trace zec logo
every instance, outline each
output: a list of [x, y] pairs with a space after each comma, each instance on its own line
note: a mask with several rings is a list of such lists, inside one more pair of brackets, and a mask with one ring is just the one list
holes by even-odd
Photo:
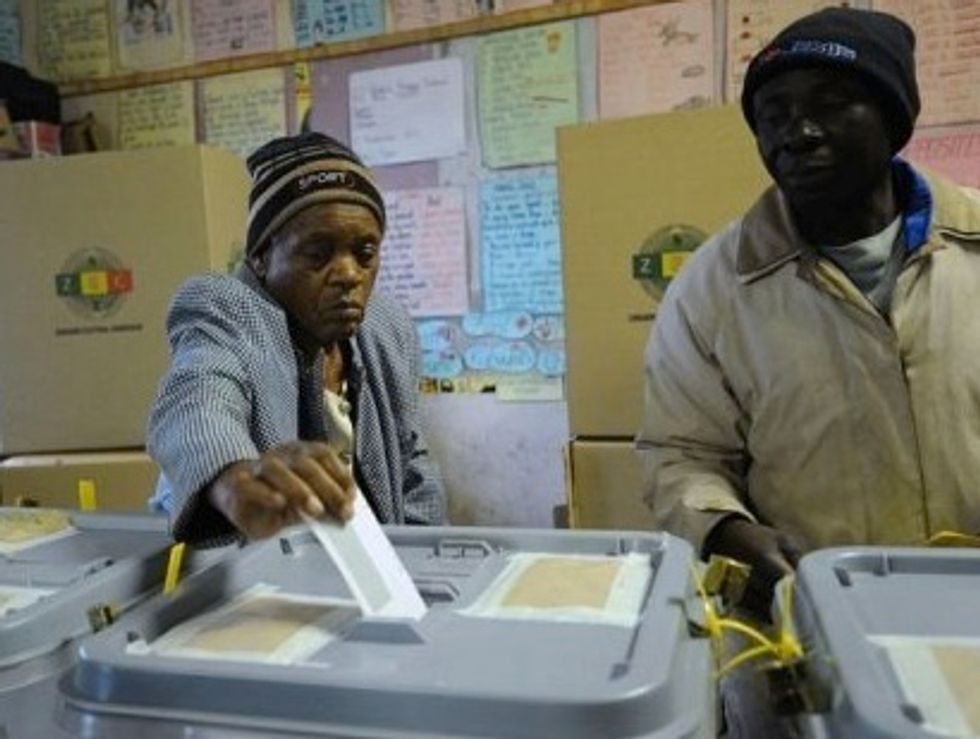
[[655, 301], [660, 301], [669, 282], [675, 277], [691, 254], [708, 236], [696, 227], [684, 224], [674, 224], [660, 228], [647, 238], [632, 257], [632, 275]]
[[66, 262], [61, 272], [56, 275], [56, 292], [75, 313], [83, 317], [105, 318], [116, 312], [121, 306], [126, 297], [133, 289], [132, 271], [124, 266], [119, 258], [107, 250], [99, 248], [89, 248], [75, 253]]

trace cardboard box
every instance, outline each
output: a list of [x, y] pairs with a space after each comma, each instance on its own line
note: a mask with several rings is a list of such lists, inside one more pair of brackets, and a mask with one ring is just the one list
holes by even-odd
[[769, 181], [757, 154], [754, 141], [737, 108], [730, 106], [618, 120], [564, 128], [558, 132], [558, 167], [560, 191], [566, 334], [568, 404], [571, 435], [593, 437], [632, 437], [640, 428], [643, 399], [643, 352], [658, 302], [651, 280], [634, 278], [634, 259], [654, 235], [676, 226], [681, 234], [712, 233], [748, 209]]
[[599, 441], [576, 439], [570, 442], [568, 450], [567, 492], [569, 524], [572, 528], [620, 529], [627, 530], [650, 530], [655, 529], [653, 515], [642, 498], [642, 464], [631, 440]]
[[147, 413], [169, 359], [163, 320], [174, 291], [187, 276], [214, 268], [223, 272], [243, 246], [249, 182], [243, 161], [232, 153], [196, 146], [126, 152], [111, 152], [2, 164], [0, 174], [0, 455], [142, 447]]
[[155, 463], [145, 453], [134, 451], [108, 453], [57, 455], [37, 455], [12, 457], [0, 462], [0, 499], [3, 505], [31, 505], [75, 509], [80, 508], [79, 483], [90, 485], [94, 492], [96, 511], [126, 510], [146, 512], [147, 502], [155, 487], [159, 471]]

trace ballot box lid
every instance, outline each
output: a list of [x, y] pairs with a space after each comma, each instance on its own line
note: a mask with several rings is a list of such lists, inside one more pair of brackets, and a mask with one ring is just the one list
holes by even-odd
[[976, 690], [980, 677], [980, 551], [968, 549], [853, 547], [818, 551], [803, 558], [796, 577], [793, 620], [807, 651], [807, 669], [811, 692], [824, 697], [825, 711], [796, 717], [810, 736], [926, 738], [955, 735], [980, 735], [980, 693]]
[[73, 639], [109, 624], [120, 613], [147, 595], [163, 581], [169, 540], [166, 517], [131, 514], [105, 514], [33, 508], [0, 508], [0, 665], [10, 666], [48, 652]]
[[[661, 533], [421, 527], [388, 527], [387, 534], [429, 608], [420, 620], [379, 619], [360, 615], [336, 567], [308, 529], [294, 527], [275, 539], [250, 545], [185, 579], [172, 596], [157, 596], [128, 613], [114, 629], [86, 639], [80, 647], [78, 665], [62, 685], [65, 726], [86, 727], [100, 737], [207, 735], [207, 727], [241, 736], [335, 736], [704, 737], [715, 736], [714, 691], [709, 643], [689, 625], [698, 603], [690, 575], [693, 551], [683, 540]], [[195, 619], [208, 618], [257, 592], [276, 596], [334, 602], [327, 641], [316, 642], [302, 659], [289, 661], [256, 645], [273, 638], [279, 622], [250, 633], [248, 619], [188, 638], [170, 652], [157, 647]], [[561, 588], [594, 578], [597, 583], [611, 571], [600, 605], [580, 605], [581, 593], [570, 594]], [[308, 632], [299, 630], [286, 640], [297, 645]], [[635, 610], [610, 608], [612, 602], [636, 604]], [[506, 579], [520, 570], [522, 580]]]

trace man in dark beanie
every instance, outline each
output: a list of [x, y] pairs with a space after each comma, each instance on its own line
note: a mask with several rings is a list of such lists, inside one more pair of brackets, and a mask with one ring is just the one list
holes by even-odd
[[214, 545], [238, 536], [259, 538], [273, 535], [304, 513], [349, 518], [357, 488], [384, 523], [443, 523], [443, 491], [421, 431], [418, 411], [419, 349], [412, 321], [391, 299], [373, 291], [385, 223], [384, 202], [374, 178], [352, 151], [331, 137], [310, 132], [271, 141], [247, 159], [252, 177], [245, 262], [234, 275], [211, 274], [190, 279], [178, 290], [166, 319], [173, 357], [148, 423], [148, 450], [163, 470], [153, 505], [170, 513], [175, 539]]
[[836, 545], [871, 544], [923, 544], [942, 530], [980, 533], [980, 205], [974, 193], [917, 170], [896, 155], [911, 135], [919, 109], [914, 60], [914, 33], [900, 19], [878, 12], [836, 8], [816, 12], [790, 25], [752, 59], [740, 103], [774, 184], [748, 212], [700, 247], [665, 294], [646, 353], [647, 402], [638, 444], [647, 457], [646, 498], [663, 526], [692, 540], [703, 556], [720, 553], [751, 563], [753, 572], [745, 604], [766, 619], [774, 584], [808, 550]]

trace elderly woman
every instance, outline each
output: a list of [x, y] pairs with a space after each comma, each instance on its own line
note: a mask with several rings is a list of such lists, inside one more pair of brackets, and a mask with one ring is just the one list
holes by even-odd
[[298, 511], [347, 519], [358, 487], [380, 520], [387, 523], [442, 523], [444, 515], [443, 491], [420, 428], [417, 398], [419, 350], [413, 324], [394, 302], [374, 290], [385, 223], [384, 203], [374, 179], [355, 154], [334, 139], [314, 132], [273, 140], [247, 160], [252, 179], [245, 262], [234, 275], [211, 274], [190, 279], [177, 291], [166, 322], [173, 357], [149, 420], [148, 449], [163, 471], [152, 505], [170, 513], [175, 539], [218, 545], [239, 534], [251, 538], [269, 537], [298, 519]]

